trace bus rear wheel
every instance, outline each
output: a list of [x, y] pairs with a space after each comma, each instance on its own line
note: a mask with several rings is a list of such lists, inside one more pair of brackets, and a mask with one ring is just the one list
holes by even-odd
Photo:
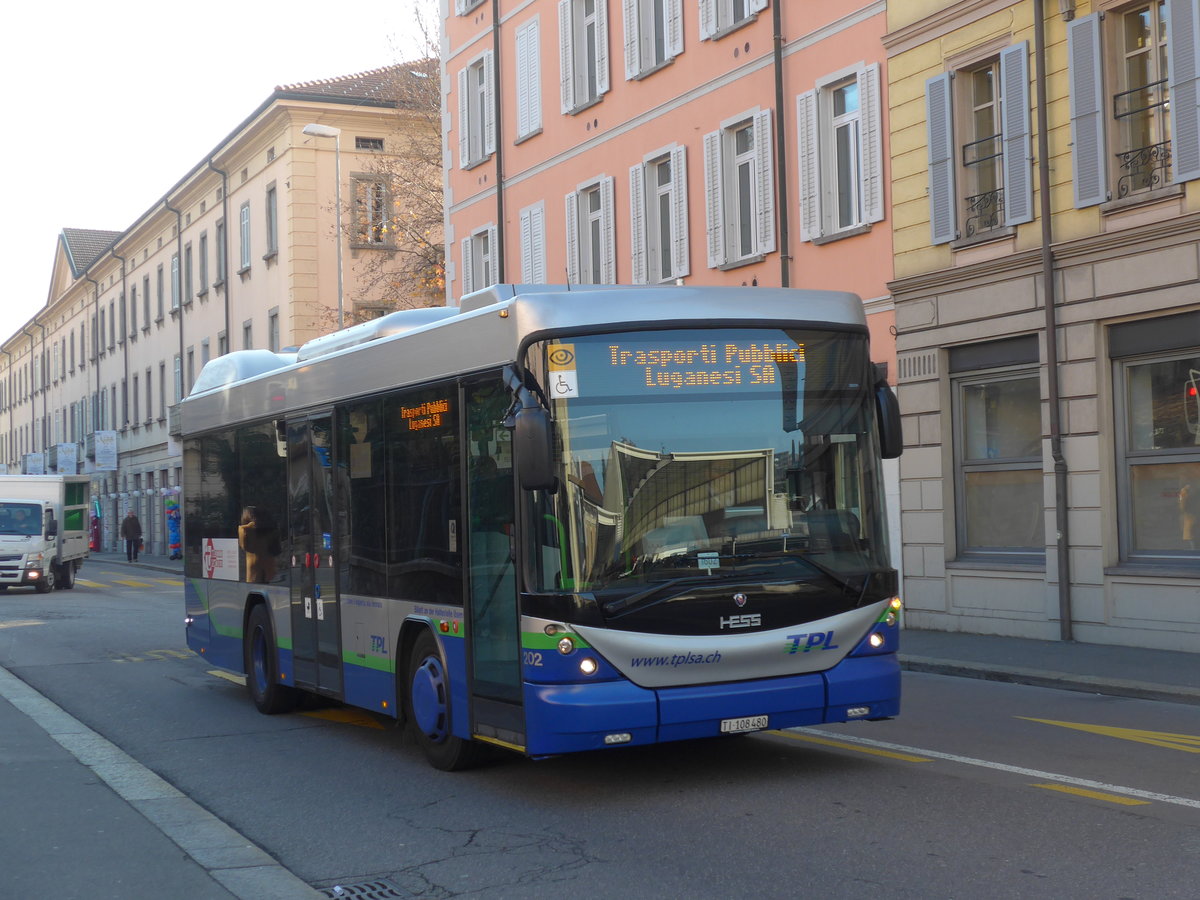
[[277, 651], [269, 614], [264, 604], [259, 603], [253, 607], [248, 618], [244, 639], [244, 665], [249, 693], [260, 713], [271, 715], [289, 712], [295, 708], [298, 698], [296, 689], [279, 683], [279, 676]]
[[451, 771], [469, 768], [478, 764], [485, 758], [485, 749], [477, 743], [454, 736], [451, 732], [449, 701], [450, 686], [445, 664], [440, 654], [436, 640], [428, 630], [423, 630], [416, 640], [409, 658], [407, 685], [408, 726], [431, 765], [440, 770]]

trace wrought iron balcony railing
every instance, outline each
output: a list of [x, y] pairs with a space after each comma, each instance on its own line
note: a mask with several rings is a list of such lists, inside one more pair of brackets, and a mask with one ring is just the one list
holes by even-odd
[[1161, 187], [1171, 182], [1170, 170], [1171, 152], [1170, 141], [1165, 141], [1160, 143], [1115, 154], [1119, 172], [1117, 184], [1117, 197], [1122, 198]]

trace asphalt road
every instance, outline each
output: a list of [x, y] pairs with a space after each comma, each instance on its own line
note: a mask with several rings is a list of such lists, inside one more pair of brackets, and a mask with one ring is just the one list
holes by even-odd
[[561, 898], [566, 891], [595, 897], [1196, 898], [1200, 890], [1200, 708], [906, 672], [903, 715], [890, 721], [609, 751], [536, 762], [506, 756], [477, 771], [453, 774], [434, 771], [396, 729], [373, 716], [327, 707], [275, 718], [258, 715], [241, 687], [212, 672], [184, 646], [182, 589], [178, 577], [89, 563], [77, 588], [43, 595], [12, 591], [0, 598], [0, 663], [253, 841], [317, 888], [386, 879], [401, 897]]

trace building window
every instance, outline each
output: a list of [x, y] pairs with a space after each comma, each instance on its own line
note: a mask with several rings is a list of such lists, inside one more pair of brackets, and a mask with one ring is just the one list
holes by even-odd
[[559, 0], [560, 69], [561, 111], [565, 114], [577, 112], [597, 101], [609, 88], [607, 0]]
[[208, 240], [206, 232], [201, 232], [199, 238], [198, 251], [199, 289], [198, 294], [203, 298], [208, 290]]
[[1110, 329], [1110, 351], [1113, 355], [1118, 471], [1118, 529], [1122, 560], [1152, 564], [1200, 565], [1200, 348], [1195, 341], [1200, 329], [1200, 315], [1192, 313], [1119, 325]]
[[224, 220], [217, 221], [215, 228], [216, 256], [216, 280], [214, 287], [222, 285], [225, 280], [227, 272], [227, 259], [226, 232]]
[[137, 286], [135, 285], [130, 287], [130, 301], [129, 305], [130, 323], [129, 337], [136, 340], [138, 328], [138, 301]]
[[522, 272], [522, 284], [546, 284], [546, 252], [545, 211], [544, 202], [539, 202], [520, 211], [520, 229]]
[[193, 277], [194, 273], [193, 260], [193, 250], [192, 246], [189, 242], [184, 249], [184, 267], [183, 271], [184, 301], [189, 304], [193, 301], [194, 295], [194, 284]]
[[384, 138], [356, 136], [355, 141], [355, 150], [384, 151]]
[[517, 29], [515, 37], [516, 97], [517, 113], [516, 137], [518, 141], [540, 132], [542, 125], [540, 58], [540, 30], [539, 19], [535, 17]]
[[165, 419], [167, 414], [166, 366], [164, 361], [159, 363], [159, 412], [158, 416], [160, 420]]
[[859, 230], [883, 218], [882, 145], [879, 106], [879, 66], [873, 64], [848, 75], [836, 76], [797, 98], [799, 149], [801, 239], [811, 241]]
[[253, 349], [253, 341], [252, 320], [247, 319], [243, 323], [242, 329], [243, 337], [243, 349], [246, 350]]
[[210, 342], [209, 338], [203, 338], [201, 342], [201, 370], [208, 363], [211, 357]]
[[250, 205], [247, 201], [240, 208], [240, 222], [239, 226], [240, 244], [240, 263], [239, 274], [249, 269], [251, 262]]
[[1040, 377], [1035, 363], [1038, 351], [1036, 336], [954, 348], [950, 358], [955, 470], [955, 505], [959, 557], [976, 555], [1035, 556], [1044, 558], [1045, 542]]
[[931, 236], [934, 244], [1008, 234], [1004, 229], [1032, 220], [1032, 186], [1028, 54], [1027, 42], [1004, 49], [997, 58], [982, 61], [957, 73], [953, 80], [949, 72], [926, 82]]
[[266, 189], [265, 206], [267, 237], [267, 258], [276, 255], [278, 251], [277, 192], [276, 187], [273, 183]]
[[228, 353], [228, 338], [226, 332], [222, 331], [218, 333], [218, 356], [222, 356]]
[[632, 253], [632, 279], [634, 283], [663, 283], [690, 274], [687, 219], [686, 152], [684, 147], [677, 146], [655, 155], [630, 169], [630, 218]]
[[459, 134], [460, 167], [466, 169], [479, 164], [495, 152], [494, 87], [493, 51], [486, 51], [460, 71], [458, 76]]
[[700, 40], [718, 39], [726, 33], [754, 20], [758, 14], [767, 8], [769, 0], [699, 0], [700, 12]]
[[478, 7], [483, 4], [484, 0], [454, 0], [455, 12], [458, 15], [464, 15], [474, 10]]
[[610, 176], [601, 176], [598, 180], [583, 186], [566, 196], [567, 256], [568, 284], [616, 284], [614, 217], [614, 179]]
[[625, 75], [627, 80], [634, 80], [669, 62], [683, 52], [682, 0], [628, 0], [623, 5], [625, 44]]
[[153, 420], [153, 409], [152, 368], [145, 369], [145, 385], [146, 393], [145, 416], [145, 422], [148, 426]]
[[268, 311], [268, 349], [273, 352], [280, 352], [280, 333], [279, 312], [277, 307]]
[[160, 323], [164, 320], [164, 304], [165, 300], [164, 293], [164, 268], [160, 263], [157, 268], [157, 282], [156, 286], [157, 308], [157, 316], [156, 321]]
[[708, 266], [716, 268], [755, 261], [775, 249], [774, 183], [771, 138], [771, 112], [764, 109], [726, 124], [720, 130], [706, 134], [704, 140]]
[[498, 283], [496, 261], [494, 256], [497, 234], [495, 225], [489, 224], [477, 230], [461, 241], [461, 248], [463, 293], [469, 293]]
[[178, 253], [171, 256], [171, 307], [172, 312], [177, 311], [180, 305], [181, 282], [180, 261]]
[[1082, 207], [1142, 195], [1172, 184], [1200, 178], [1200, 130], [1195, 125], [1197, 9], [1195, 3], [1157, 0], [1107, 12], [1105, 18], [1093, 13], [1068, 24], [1068, 52], [1071, 98], [1070, 106], [1075, 206]]
[[174, 384], [174, 401], [177, 405], [182, 399], [183, 395], [183, 376], [181, 355], [175, 354], [173, 358]]
[[380, 179], [355, 178], [354, 183], [354, 219], [355, 223], [354, 244], [362, 246], [377, 246], [391, 243], [391, 224], [389, 220], [389, 193], [387, 181]]

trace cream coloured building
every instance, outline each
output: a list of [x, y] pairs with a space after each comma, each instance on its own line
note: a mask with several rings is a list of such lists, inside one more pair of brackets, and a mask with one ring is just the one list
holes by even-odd
[[925, 0], [889, 5], [887, 47], [899, 394], [906, 427], [901, 486], [907, 622], [918, 627], [1200, 652], [1200, 117], [1200, 4], [1195, 0]]
[[[60, 235], [45, 306], [0, 345], [0, 462], [8, 472], [84, 471], [93, 473], [93, 498], [101, 513], [105, 548], [118, 546], [117, 526], [126, 509], [134, 509], [143, 523], [149, 553], [167, 553], [165, 502], [180, 482], [181, 450], [176, 439], [174, 408], [209, 359], [237, 349], [281, 350], [338, 328], [339, 306], [346, 323], [396, 305], [426, 305], [432, 297], [418, 292], [405, 297], [379, 278], [403, 251], [393, 223], [404, 205], [389, 174], [404, 157], [407, 130], [425, 128], [429, 120], [401, 100], [405, 79], [430, 77], [413, 64], [278, 88], [160, 197], [147, 197], [148, 210], [121, 232], [65, 228]], [[341, 209], [336, 204], [339, 169]], [[339, 238], [342, 273], [339, 299]], [[319, 134], [304, 133], [314, 123]]]

